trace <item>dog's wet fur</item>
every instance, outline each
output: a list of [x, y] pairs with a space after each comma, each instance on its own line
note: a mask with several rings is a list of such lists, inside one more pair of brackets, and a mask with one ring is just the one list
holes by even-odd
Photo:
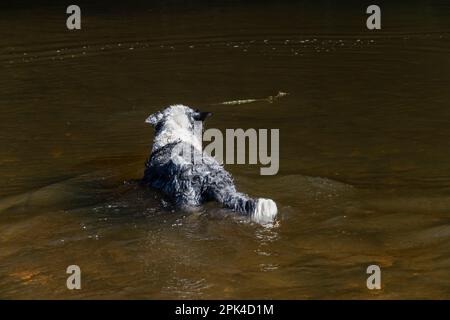
[[[271, 223], [277, 214], [277, 206], [273, 200], [260, 198], [255, 199], [237, 191], [231, 175], [212, 157], [202, 151], [202, 137], [194, 135], [194, 121], [203, 121], [211, 114], [207, 112], [201, 112], [182, 105], [173, 105], [150, 116], [145, 121], [155, 127], [155, 135], [151, 155], [147, 162], [143, 180], [144, 184], [160, 190], [171, 198], [177, 207], [186, 210], [192, 210], [208, 201], [217, 201], [227, 208], [244, 215], [248, 216], [253, 220], [260, 223]], [[189, 149], [190, 153], [182, 152]]]

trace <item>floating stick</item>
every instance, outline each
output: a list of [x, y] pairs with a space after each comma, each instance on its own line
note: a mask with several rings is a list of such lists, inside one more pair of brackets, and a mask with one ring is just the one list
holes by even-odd
[[266, 98], [245, 99], [241, 100], [225, 101], [226, 102], [215, 103], [212, 105], [238, 105], [251, 103], [256, 102], [267, 102], [272, 103], [279, 99], [288, 95], [290, 94], [288, 93], [279, 91], [276, 95], [273, 95]]

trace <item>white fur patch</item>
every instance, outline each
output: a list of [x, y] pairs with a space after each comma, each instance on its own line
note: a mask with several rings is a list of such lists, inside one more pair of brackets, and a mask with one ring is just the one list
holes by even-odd
[[162, 118], [163, 118], [164, 124], [159, 134], [155, 137], [152, 150], [154, 151], [168, 144], [179, 141], [185, 142], [193, 146], [200, 151], [202, 150], [201, 131], [198, 137], [193, 130], [191, 121], [188, 117], [187, 112], [190, 108], [183, 105], [172, 105], [164, 110]]
[[255, 211], [252, 216], [252, 219], [256, 222], [263, 224], [270, 223], [274, 220], [278, 212], [276, 204], [273, 200], [269, 199], [259, 198], [256, 205]]

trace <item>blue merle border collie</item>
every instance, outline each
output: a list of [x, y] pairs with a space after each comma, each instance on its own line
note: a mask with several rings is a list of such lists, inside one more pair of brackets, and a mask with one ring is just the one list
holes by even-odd
[[203, 121], [212, 114], [208, 112], [200, 112], [183, 105], [173, 105], [149, 116], [145, 121], [155, 127], [155, 133], [151, 155], [147, 162], [143, 180], [144, 184], [160, 190], [172, 199], [176, 206], [184, 210], [192, 210], [208, 201], [216, 201], [228, 208], [238, 213], [249, 217], [256, 222], [264, 224], [272, 222], [277, 214], [277, 206], [273, 200], [260, 198], [255, 199], [237, 191], [231, 175], [212, 157], [202, 151], [202, 136], [194, 133], [194, 121]]

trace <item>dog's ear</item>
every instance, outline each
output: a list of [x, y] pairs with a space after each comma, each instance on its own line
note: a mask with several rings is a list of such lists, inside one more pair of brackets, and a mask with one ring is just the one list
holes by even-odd
[[162, 120], [163, 116], [163, 112], [159, 111], [149, 116], [145, 121], [147, 123], [152, 124], [150, 125], [154, 126], [160, 122]]
[[207, 118], [213, 114], [210, 112], [196, 112], [193, 118], [195, 119], [193, 120], [199, 121], [203, 121]]

